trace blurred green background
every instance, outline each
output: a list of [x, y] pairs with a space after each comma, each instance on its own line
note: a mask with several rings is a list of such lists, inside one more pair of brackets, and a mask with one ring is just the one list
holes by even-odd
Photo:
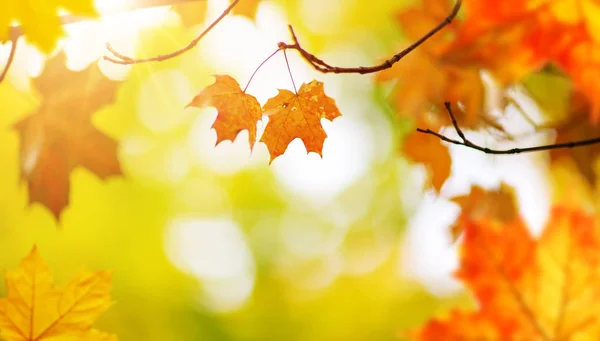
[[[398, 118], [386, 100], [387, 86], [375, 84], [370, 76], [317, 74], [292, 52], [288, 54], [296, 85], [316, 78], [325, 83], [326, 93], [335, 99], [344, 117], [323, 124], [328, 135], [321, 159], [317, 154], [308, 155], [298, 139], [270, 167], [267, 148], [259, 143], [250, 154], [245, 131], [231, 144], [228, 140], [215, 147], [216, 135], [210, 127], [217, 113], [214, 109], [183, 108], [197, 92], [213, 82], [212, 74], [228, 73], [243, 85], [260, 62], [276, 48], [277, 42], [290, 40], [286, 24], [292, 24], [305, 47], [338, 64], [350, 66], [371, 64], [407, 42], [393, 19], [396, 11], [409, 4], [402, 1], [316, 0], [260, 1], [254, 20], [241, 15], [229, 16], [192, 51], [170, 61], [125, 67], [99, 61], [100, 67], [110, 78], [123, 80], [115, 103], [97, 112], [93, 118], [96, 127], [120, 142], [119, 158], [126, 175], [102, 181], [82, 167], [72, 171], [70, 204], [57, 223], [50, 212], [38, 204], [28, 205], [26, 185], [19, 182], [18, 137], [11, 125], [37, 108], [41, 98], [28, 82], [43, 70], [44, 59], [35, 49], [23, 43], [6, 82], [0, 83], [0, 165], [0, 269], [12, 269], [36, 243], [60, 285], [81, 269], [114, 269], [113, 305], [97, 323], [99, 329], [117, 334], [121, 340], [390, 340], [464, 298], [454, 296], [455, 288], [435, 290], [409, 271], [418, 257], [429, 257], [425, 249], [407, 253], [406, 229], [423, 195], [423, 172], [415, 172], [399, 152], [402, 138], [414, 124]], [[68, 67], [76, 71], [98, 62], [107, 41], [122, 51], [146, 57], [171, 51], [185, 44], [227, 6], [227, 1], [196, 1], [175, 9], [163, 7], [122, 14], [68, 26], [69, 35], [60, 45], [67, 53]], [[292, 89], [282, 54], [259, 71], [248, 90], [263, 103], [281, 88]], [[119, 1], [96, 0], [99, 8], [119, 7]], [[1, 46], [2, 61], [9, 49]], [[453, 249], [449, 238], [444, 247]]]

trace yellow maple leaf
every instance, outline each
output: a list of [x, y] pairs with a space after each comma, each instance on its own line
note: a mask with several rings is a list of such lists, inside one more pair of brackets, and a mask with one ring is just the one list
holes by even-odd
[[234, 78], [226, 75], [215, 75], [216, 81], [193, 98], [191, 102], [188, 106], [201, 107], [208, 105], [215, 107], [218, 112], [217, 118], [212, 126], [217, 133], [217, 144], [225, 140], [229, 140], [233, 142], [241, 130], [248, 130], [249, 134], [249, 142], [252, 150], [256, 137], [256, 127], [257, 121], [261, 119], [262, 113], [260, 104], [254, 96], [245, 93]]
[[7, 291], [7, 297], [0, 300], [0, 337], [7, 341], [42, 341], [60, 337], [61, 340], [71, 340], [116, 341], [116, 336], [99, 332], [91, 329], [92, 322], [111, 305], [110, 292], [111, 271], [101, 271], [95, 272], [83, 271], [62, 288], [55, 288], [49, 268], [44, 262], [35, 246], [29, 255], [23, 259], [19, 267], [15, 270], [7, 271], [5, 275]]
[[15, 21], [20, 24], [28, 41], [39, 48], [43, 53], [50, 53], [55, 47], [58, 40], [64, 33], [58, 12], [61, 9], [78, 16], [95, 17], [97, 13], [92, 0], [20, 0], [18, 1], [2, 1], [0, 4], [0, 43], [10, 39], [10, 25]]
[[597, 228], [598, 219], [577, 208], [567, 208], [559, 206], [553, 208], [544, 231], [539, 238], [532, 238], [522, 220], [517, 219], [507, 224], [485, 218], [466, 222], [465, 237], [460, 250], [460, 265], [456, 275], [473, 294], [477, 302], [477, 308], [471, 311], [455, 310], [446, 318], [434, 318], [410, 336], [415, 340], [426, 341], [502, 340], [507, 341], [525, 340], [530, 341], [553, 340], [597, 340], [600, 335], [597, 319], [600, 310], [599, 297], [600, 234]]
[[254, 20], [261, 0], [244, 0], [237, 4], [232, 11], [233, 14], [238, 15], [244, 16], [252, 20]]
[[320, 122], [321, 118], [325, 118], [331, 121], [341, 115], [333, 99], [324, 94], [324, 86], [322, 82], [314, 80], [309, 83], [304, 83], [296, 94], [290, 91], [280, 89], [278, 95], [268, 100], [263, 107], [263, 111], [270, 117], [261, 140], [267, 145], [270, 155], [270, 162], [284, 153], [288, 145], [296, 138], [301, 138], [308, 152], [314, 152], [322, 156], [322, 150], [324, 141], [327, 136]]

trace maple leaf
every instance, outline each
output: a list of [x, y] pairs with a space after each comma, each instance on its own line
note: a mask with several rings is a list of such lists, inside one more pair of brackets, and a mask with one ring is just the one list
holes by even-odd
[[181, 22], [184, 27], [191, 27], [202, 24], [206, 17], [207, 9], [208, 5], [206, 1], [193, 1], [175, 5], [171, 7], [171, 10], [178, 14], [180, 18]]
[[451, 171], [451, 165], [452, 161], [447, 146], [441, 144], [440, 140], [431, 138], [425, 134], [415, 131], [408, 136], [404, 142], [403, 147], [403, 154], [415, 162], [424, 164], [428, 169], [431, 176], [431, 183], [438, 193], [439, 193], [444, 183], [449, 176]]
[[5, 275], [7, 291], [7, 297], [0, 299], [0, 336], [7, 341], [40, 341], [58, 338], [62, 340], [117, 341], [116, 336], [91, 329], [93, 321], [106, 310], [112, 303], [110, 299], [110, 290], [111, 272], [107, 271], [90, 272], [84, 270], [62, 288], [55, 288], [49, 268], [44, 262], [35, 246], [29, 255], [23, 259], [19, 267], [15, 270], [7, 271]]
[[518, 217], [518, 210], [515, 198], [514, 188], [502, 182], [497, 190], [486, 190], [479, 186], [472, 186], [469, 194], [451, 198], [450, 200], [460, 206], [461, 210], [460, 215], [451, 227], [452, 236], [455, 241], [462, 232], [463, 226], [462, 221], [466, 220], [476, 220], [484, 218], [494, 219], [502, 223], [509, 223]]
[[541, 237], [536, 240], [528, 232], [523, 222], [518, 219], [508, 224], [485, 218], [466, 221], [464, 241], [461, 246], [460, 265], [456, 275], [474, 295], [478, 303], [477, 311], [454, 311], [445, 319], [433, 319], [411, 335], [413, 339], [426, 341], [481, 340], [595, 340], [600, 336], [600, 330], [596, 322], [600, 309], [597, 298], [600, 293], [600, 237], [596, 219], [577, 209], [554, 207]]
[[255, 17], [258, 9], [258, 7], [261, 2], [261, 0], [243, 0], [234, 7], [232, 11], [233, 14], [238, 15], [244, 16], [252, 20], [254, 20]]
[[467, 56], [507, 82], [519, 80], [526, 74], [552, 62], [570, 76], [578, 90], [585, 94], [593, 102], [592, 109], [588, 113], [595, 123], [600, 120], [600, 103], [597, 99], [597, 94], [600, 89], [600, 47], [598, 43], [600, 39], [600, 3], [594, 0], [513, 0], [498, 2], [489, 1], [467, 0], [465, 4], [467, 15], [452, 47], [457, 52], [452, 58], [459, 59]]
[[[568, 110], [566, 113], [566, 119], [558, 120], [550, 126], [556, 130], [556, 139], [555, 143], [563, 143], [594, 138], [600, 136], [600, 126], [591, 122], [589, 114], [592, 104], [585, 97], [585, 95], [578, 92], [572, 92], [568, 101]], [[571, 161], [576, 167], [576, 169], [591, 186], [595, 186], [598, 182], [595, 166], [600, 150], [600, 145], [596, 144], [581, 148], [557, 149], [550, 151], [552, 165], [566, 161]]]
[[69, 175], [71, 170], [79, 164], [102, 178], [122, 173], [117, 157], [117, 143], [94, 127], [89, 119], [100, 108], [114, 101], [118, 83], [105, 78], [95, 64], [80, 72], [66, 70], [63, 53], [48, 61], [44, 72], [37, 78], [33, 80], [36, 89], [41, 93], [43, 100], [38, 110], [29, 116], [15, 124], [20, 140], [20, 155], [21, 177], [27, 182], [30, 203], [38, 202], [47, 207], [57, 219], [69, 200]]
[[215, 107], [218, 113], [215, 121], [211, 127], [215, 129], [217, 136], [216, 145], [225, 140], [229, 140], [233, 142], [239, 133], [243, 130], [248, 130], [250, 147], [252, 150], [256, 137], [256, 125], [262, 116], [262, 112], [260, 104], [254, 96], [245, 93], [240, 87], [237, 81], [228, 75], [215, 75], [215, 83], [209, 86], [196, 95], [186, 107], [191, 106], [201, 108], [207, 105]]
[[92, 0], [46, 0], [42, 2], [34, 0], [20, 0], [18, 1], [3, 1], [0, 5], [0, 43], [4, 42], [10, 39], [10, 26], [15, 20], [20, 23], [26, 36], [28, 41], [39, 48], [43, 53], [50, 53], [55, 47], [59, 38], [64, 35], [64, 30], [58, 14], [59, 9], [65, 10], [74, 15], [90, 17], [96, 17], [97, 13]]
[[[480, 74], [481, 69], [470, 64], [470, 60], [453, 61], [448, 59], [452, 51], [448, 48], [458, 28], [456, 21], [431, 38], [416, 50], [404, 57], [401, 63], [395, 63], [392, 68], [386, 69], [376, 75], [376, 80], [380, 82], [397, 81], [391, 94], [392, 101], [400, 114], [407, 116], [418, 116], [430, 110], [432, 106], [437, 107], [439, 119], [447, 124], [451, 123], [441, 105], [445, 101], [462, 103], [465, 110], [456, 112], [457, 117], [465, 127], [473, 127], [477, 125], [482, 114], [484, 99], [484, 89]], [[428, 32], [434, 26], [443, 21], [450, 11], [450, 2], [435, 0], [424, 0], [421, 5], [404, 9], [396, 15], [398, 23], [411, 41], [418, 39]]]
[[303, 83], [297, 93], [280, 89], [278, 95], [268, 100], [263, 107], [263, 111], [270, 117], [260, 141], [266, 144], [270, 154], [270, 162], [284, 153], [288, 145], [296, 138], [300, 138], [306, 147], [307, 153], [314, 152], [322, 156], [322, 150], [324, 141], [327, 136], [320, 122], [322, 118], [332, 121], [341, 115], [333, 99], [327, 96], [324, 91], [324, 86], [322, 82], [314, 80], [309, 83]]

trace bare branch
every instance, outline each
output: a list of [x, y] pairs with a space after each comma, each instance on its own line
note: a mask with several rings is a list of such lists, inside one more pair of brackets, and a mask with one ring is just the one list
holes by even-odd
[[17, 48], [18, 36], [17, 36], [13, 34], [11, 37], [11, 50], [10, 50], [8, 58], [3, 70], [0, 74], [0, 83], [2, 83], [5, 78], [14, 59], [15, 54]]
[[107, 46], [108, 51], [112, 53], [114, 57], [104, 56], [104, 59], [117, 64], [127, 65], [134, 64], [157, 61], [164, 61], [178, 56], [195, 47], [201, 39], [213, 29], [224, 17], [228, 15], [233, 8], [238, 4], [240, 0], [234, 0], [223, 12], [218, 18], [217, 18], [205, 29], [196, 37], [185, 46], [180, 49], [170, 53], [147, 58], [143, 58], [137, 59], [123, 55], [116, 51], [107, 43], [106, 48]]
[[302, 48], [291, 25], [289, 27], [290, 32], [293, 40], [293, 44], [279, 43], [279, 47], [283, 49], [290, 49], [297, 50], [305, 60], [317, 70], [323, 73], [349, 73], [366, 74], [378, 72], [392, 67], [397, 62], [407, 55], [452, 22], [460, 10], [462, 4], [462, 0], [457, 0], [451, 12], [445, 19], [416, 41], [406, 48], [380, 64], [366, 67], [362, 66], [358, 67], [341, 67], [333, 66], [320, 59], [313, 54]]
[[448, 102], [444, 102], [445, 106], [455, 129], [461, 140], [452, 139], [429, 129], [425, 129], [417, 128], [417, 131], [423, 133], [433, 135], [446, 142], [471, 148], [487, 154], [497, 154], [501, 155], [543, 151], [556, 149], [573, 148], [596, 144], [600, 143], [600, 137], [577, 141], [544, 145], [522, 148], [515, 148], [502, 150], [492, 149], [478, 145], [468, 140], [458, 125], [454, 115], [451, 109], [451, 104]]

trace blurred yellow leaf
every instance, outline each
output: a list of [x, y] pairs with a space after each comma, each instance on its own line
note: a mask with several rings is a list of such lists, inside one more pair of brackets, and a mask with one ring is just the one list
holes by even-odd
[[110, 294], [110, 286], [111, 272], [107, 271], [94, 272], [82, 271], [62, 289], [54, 288], [51, 274], [35, 246], [29, 255], [23, 259], [17, 270], [7, 271], [5, 276], [8, 296], [0, 300], [0, 336], [7, 341], [37, 341], [48, 340], [52, 338], [65, 337], [69, 340], [116, 340], [116, 337], [90, 330], [93, 321], [111, 305]]
[[97, 13], [92, 0], [21, 0], [17, 1], [3, 1], [0, 5], [0, 43], [10, 39], [10, 27], [15, 20], [22, 26], [26, 39], [45, 53], [50, 53], [55, 47], [58, 40], [64, 33], [60, 18], [58, 14], [59, 9], [65, 10], [74, 15], [91, 17], [95, 17]]
[[247, 17], [253, 21], [255, 17], [261, 0], [244, 0], [239, 3], [236, 6], [232, 11], [233, 14]]
[[208, 3], [207, 1], [193, 1], [191, 2], [183, 3], [174, 5], [171, 9], [176, 12], [179, 16], [184, 27], [191, 27], [202, 24], [206, 18], [207, 7]]

